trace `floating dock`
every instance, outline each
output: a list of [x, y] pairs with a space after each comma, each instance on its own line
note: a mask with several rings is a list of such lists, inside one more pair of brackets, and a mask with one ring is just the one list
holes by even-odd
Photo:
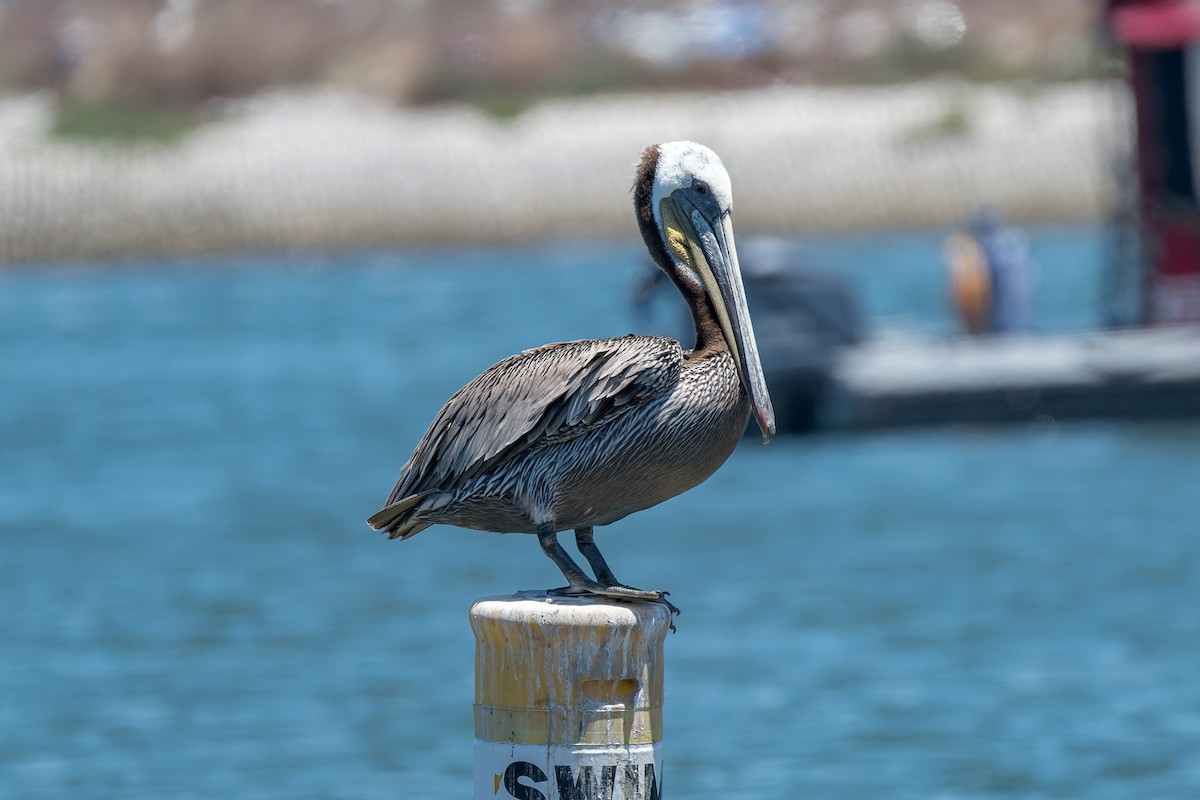
[[842, 351], [832, 368], [832, 388], [827, 398], [824, 429], [860, 429], [944, 424], [1038, 422], [1094, 418], [1153, 419], [1200, 417], [1200, 327], [1174, 327], [1048, 335], [1033, 335], [937, 340], [908, 336], [888, 336]]

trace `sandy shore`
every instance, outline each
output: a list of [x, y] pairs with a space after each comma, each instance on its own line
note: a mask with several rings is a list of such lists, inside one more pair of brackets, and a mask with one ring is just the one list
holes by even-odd
[[327, 248], [455, 241], [502, 241], [573, 235], [634, 235], [629, 192], [633, 166], [646, 143], [683, 137], [705, 142], [721, 153], [734, 178], [739, 231], [783, 232], [957, 224], [983, 204], [1023, 221], [1096, 218], [1106, 211], [1113, 195], [1111, 161], [1124, 145], [1124, 97], [1116, 86], [1073, 84], [1022, 94], [1003, 89], [948, 83], [874, 88], [782, 88], [722, 95], [618, 96], [547, 102], [512, 120], [496, 120], [470, 108], [398, 110], [361, 97], [319, 92], [271, 95], [229, 104], [212, 121], [175, 146], [91, 146], [52, 140], [45, 135], [54, 109], [44, 96], [0, 100], [0, 260], [194, 253], [267, 248]]

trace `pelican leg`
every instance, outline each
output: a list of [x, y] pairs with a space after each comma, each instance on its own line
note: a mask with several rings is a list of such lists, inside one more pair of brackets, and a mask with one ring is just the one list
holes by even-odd
[[572, 560], [559, 541], [552, 525], [543, 523], [538, 526], [537, 536], [544, 553], [558, 566], [568, 581], [569, 586], [548, 590], [550, 595], [572, 595], [591, 594], [618, 599], [636, 599], [662, 601], [662, 592], [635, 589], [621, 585], [612, 585], [606, 586], [588, 577], [578, 565]]
[[594, 541], [593, 528], [589, 527], [575, 530], [575, 541], [580, 552], [587, 560], [591, 566], [597, 579], [601, 584], [611, 586], [623, 586], [611, 570]]
[[574, 562], [558, 540], [557, 533], [550, 527], [546, 525], [539, 525], [537, 532], [538, 541], [544, 553], [556, 564], [568, 581], [569, 586], [558, 589], [550, 590], [551, 593], [562, 594], [577, 594], [594, 593], [605, 588], [588, 577], [578, 565]]
[[656, 599], [666, 605], [671, 612], [676, 615], [680, 613], [679, 609], [666, 599], [670, 592], [655, 590], [641, 590], [632, 588], [618, 581], [595, 543], [593, 528], [588, 527], [575, 530], [575, 541], [580, 552], [587, 560], [591, 566], [599, 583], [603, 584], [609, 589], [623, 589], [635, 592], [657, 595]]
[[[606, 597], [623, 597], [623, 599], [648, 600], [659, 600], [660, 591], [644, 591], [640, 589], [631, 589], [622, 585], [603, 585], [594, 581], [572, 560], [558, 540], [558, 533], [549, 524], [538, 525], [538, 541], [542, 551], [563, 573], [569, 585], [560, 589], [551, 589], [551, 594], [564, 595], [600, 595]], [[607, 577], [612, 577], [611, 570]]]

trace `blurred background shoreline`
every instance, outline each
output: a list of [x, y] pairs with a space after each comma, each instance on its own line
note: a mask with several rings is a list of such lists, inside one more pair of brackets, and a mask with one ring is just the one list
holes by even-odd
[[1083, 2], [769, 2], [564, 4], [543, 0], [491, 2], [98, 0], [86, 3], [6, 1], [0, 4], [0, 262], [69, 258], [112, 258], [286, 249], [327, 249], [467, 242], [516, 242], [576, 235], [623, 237], [635, 234], [627, 199], [633, 164], [647, 143], [680, 137], [702, 140], [722, 154], [737, 182], [739, 231], [778, 233], [957, 226], [971, 209], [990, 207], [1023, 224], [1101, 219], [1113, 204], [1112, 165], [1129, 144], [1128, 103], [1099, 36], [1096, 5]]
[[8, 260], [216, 252], [246, 249], [328, 248], [459, 242], [519, 241], [562, 236], [633, 236], [629, 196], [632, 166], [646, 143], [685, 137], [703, 140], [719, 151], [737, 180], [739, 229], [748, 232], [797, 233], [824, 230], [950, 226], [961, 222], [964, 208], [992, 207], [1023, 223], [1100, 218], [1113, 197], [1106, 166], [1118, 132], [1120, 94], [1106, 84], [1059, 85], [1024, 94], [1003, 88], [940, 82], [878, 88], [784, 88], [720, 94], [626, 95], [547, 101], [513, 119], [498, 120], [468, 106], [394, 109], [365, 96], [334, 92], [276, 93], [230, 103], [220, 117], [176, 144], [83, 145], [47, 137], [54, 106], [45, 95], [0, 102], [0, 257]]

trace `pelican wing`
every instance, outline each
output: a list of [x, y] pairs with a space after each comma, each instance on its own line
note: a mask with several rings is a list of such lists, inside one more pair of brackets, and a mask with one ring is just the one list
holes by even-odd
[[388, 506], [418, 495], [451, 490], [524, 451], [567, 440], [608, 423], [634, 406], [670, 389], [678, 379], [682, 352], [679, 342], [664, 337], [630, 336], [624, 338], [551, 344], [519, 353], [495, 364], [451, 397], [416, 447], [387, 501]]

